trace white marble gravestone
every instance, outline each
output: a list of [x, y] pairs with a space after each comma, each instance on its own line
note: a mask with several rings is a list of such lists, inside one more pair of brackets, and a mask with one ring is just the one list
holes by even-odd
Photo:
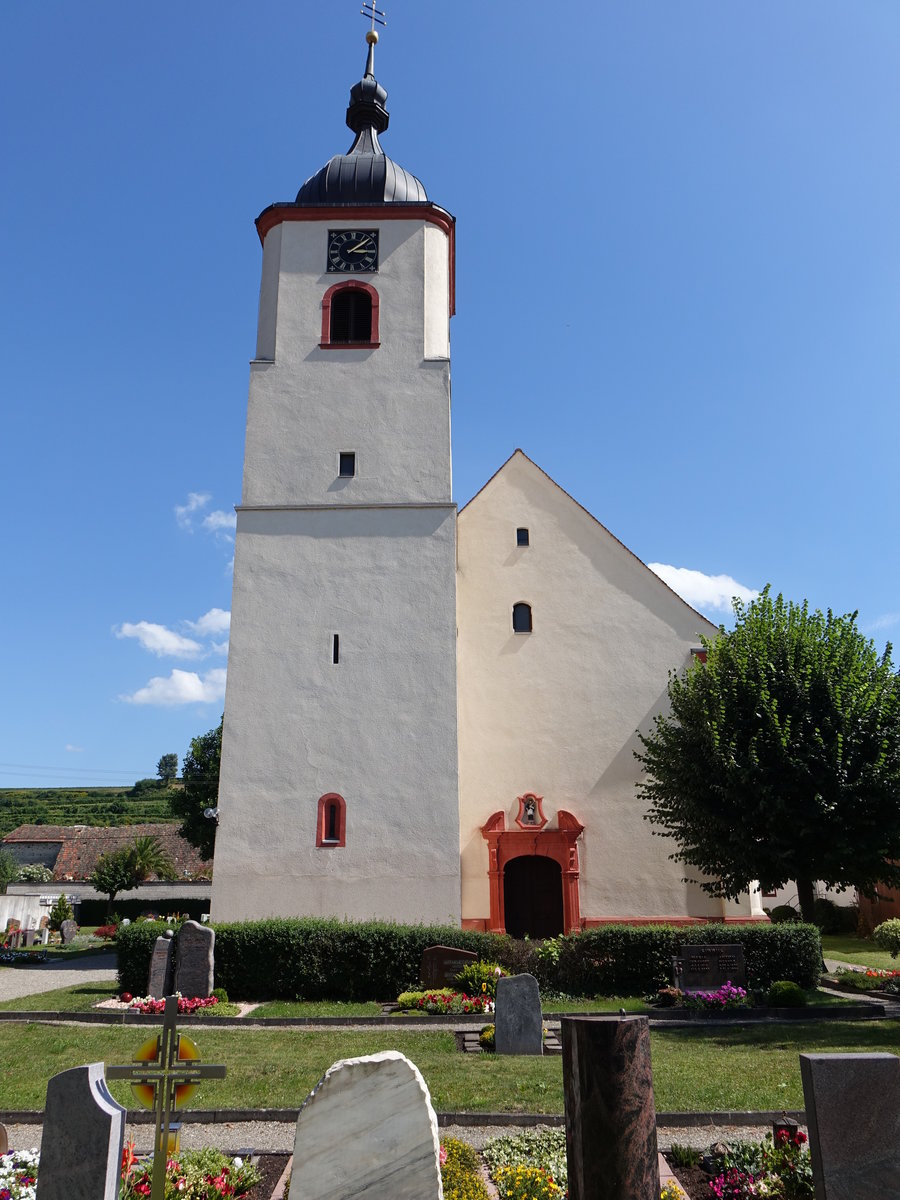
[[126, 1110], [113, 1099], [106, 1085], [103, 1063], [95, 1063], [67, 1070], [52, 1077], [47, 1086], [36, 1200], [118, 1200], [121, 1162], [124, 1138]]
[[306, 1100], [298, 1117], [293, 1157], [291, 1191], [308, 1200], [442, 1200], [437, 1119], [426, 1083], [415, 1065], [397, 1051], [385, 1051], [374, 1055], [340, 1061], [332, 1066]]

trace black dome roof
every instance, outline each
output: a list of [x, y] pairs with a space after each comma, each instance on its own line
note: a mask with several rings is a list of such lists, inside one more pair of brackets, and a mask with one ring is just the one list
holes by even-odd
[[369, 205], [427, 202], [427, 195], [422, 182], [384, 154], [377, 136], [388, 128], [389, 115], [384, 106], [388, 93], [374, 78], [374, 44], [370, 42], [365, 75], [351, 90], [346, 122], [357, 135], [347, 154], [335, 156], [303, 184], [296, 197], [296, 205]]

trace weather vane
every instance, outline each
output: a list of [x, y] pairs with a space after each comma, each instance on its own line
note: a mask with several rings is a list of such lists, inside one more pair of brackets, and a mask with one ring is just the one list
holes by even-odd
[[375, 27], [376, 23], [382, 26], [386, 26], [386, 13], [376, 7], [374, 0], [366, 0], [360, 11], [366, 18], [371, 20], [371, 28], [367, 36], [367, 41], [372, 44], [378, 41], [378, 33]]

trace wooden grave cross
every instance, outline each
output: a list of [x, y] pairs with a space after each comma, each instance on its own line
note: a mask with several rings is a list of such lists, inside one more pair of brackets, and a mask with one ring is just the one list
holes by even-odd
[[[176, 1031], [178, 997], [166, 997], [162, 1034], [143, 1044], [130, 1066], [108, 1066], [105, 1073], [108, 1079], [130, 1080], [135, 1097], [142, 1105], [155, 1113], [155, 1129], [151, 1200], [164, 1200], [166, 1166], [170, 1150], [177, 1151], [180, 1124], [172, 1120], [176, 1110], [186, 1103], [202, 1079], [225, 1078], [225, 1065], [204, 1065], [200, 1062], [198, 1049], [191, 1039]], [[174, 1144], [169, 1143], [174, 1133]]]

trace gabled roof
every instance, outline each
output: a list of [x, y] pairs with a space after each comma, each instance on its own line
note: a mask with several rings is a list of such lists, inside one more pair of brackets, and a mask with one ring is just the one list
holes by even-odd
[[149, 836], [157, 838], [163, 848], [168, 854], [181, 878], [191, 878], [209, 874], [212, 864], [181, 836], [176, 824], [149, 823], [114, 827], [22, 825], [3, 838], [3, 845], [13, 845], [57, 843], [61, 845], [53, 870], [55, 881], [72, 880], [83, 880], [91, 875], [101, 855], [119, 850], [131, 844], [136, 837]]
[[602, 531], [636, 561], [661, 588], [668, 592], [686, 608], [707, 624], [714, 633], [719, 629], [714, 623], [691, 606], [645, 563], [590, 512], [565, 490], [520, 448], [516, 448], [512, 454], [458, 512], [460, 518], [482, 495], [516, 458], [523, 460], [585, 515]]

